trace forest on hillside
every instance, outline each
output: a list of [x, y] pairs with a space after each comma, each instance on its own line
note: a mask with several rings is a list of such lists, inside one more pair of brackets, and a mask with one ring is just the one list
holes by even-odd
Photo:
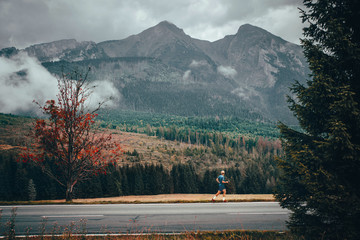
[[116, 110], [107, 109], [99, 112], [98, 120], [100, 121], [102, 127], [113, 128], [117, 128], [123, 131], [128, 131], [155, 135], [155, 132], [161, 127], [165, 128], [190, 129], [194, 131], [207, 132], [220, 132], [230, 136], [235, 136], [239, 135], [252, 138], [257, 137], [276, 139], [279, 137], [279, 131], [274, 122], [258, 121], [252, 121], [236, 117], [229, 116], [227, 117], [212, 116], [204, 117], [194, 116], [188, 117], [155, 113], [124, 110]]
[[[282, 154], [280, 141], [276, 138], [264, 134], [271, 129], [269, 124], [262, 128], [260, 124], [255, 122], [253, 126], [248, 122], [243, 125], [255, 129], [259, 133], [263, 133], [264, 137], [249, 133], [243, 135], [233, 129], [241, 127], [239, 122], [228, 119], [185, 118], [173, 116], [157, 116], [163, 120], [150, 117], [146, 118], [142, 113], [140, 118], [126, 116], [130, 120], [101, 120], [98, 124], [100, 128], [114, 131], [121, 140], [121, 131], [137, 132], [137, 136], [149, 135], [152, 145], [145, 143], [137, 145], [124, 152], [122, 157], [117, 164], [108, 166], [106, 170], [77, 185], [74, 193], [76, 198], [101, 197], [171, 193], [214, 193], [217, 189], [217, 184], [215, 180], [222, 168], [226, 171], [226, 176], [230, 181], [228, 188], [228, 193], [272, 193], [280, 173], [275, 162], [275, 157]], [[16, 116], [0, 114], [0, 122], [1, 146], [14, 146], [7, 149], [0, 149], [0, 200], [26, 200], [55, 199], [64, 198], [64, 189], [33, 165], [18, 161], [18, 146], [24, 146], [27, 141], [24, 137], [31, 127], [32, 118], [23, 118]]]

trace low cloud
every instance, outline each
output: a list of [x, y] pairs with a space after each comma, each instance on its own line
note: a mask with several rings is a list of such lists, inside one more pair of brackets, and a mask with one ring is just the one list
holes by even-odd
[[56, 95], [58, 91], [56, 78], [49, 73], [36, 59], [29, 57], [26, 53], [21, 53], [9, 59], [8, 58], [0, 57], [0, 82], [1, 86], [0, 91], [0, 112], [7, 113], [15, 113], [33, 111], [38, 111], [38, 106], [32, 102], [34, 100], [42, 104], [49, 99], [55, 99]]
[[184, 81], [190, 81], [191, 75], [191, 70], [189, 70], [185, 71], [186, 72], [182, 75], [184, 76], [182, 77]]
[[[56, 77], [52, 75], [35, 59], [29, 56], [25, 53], [21, 53], [10, 58], [0, 57], [0, 82], [1, 86], [0, 91], [0, 112], [17, 114], [22, 113], [41, 114], [38, 106], [33, 101], [37, 101], [40, 105], [44, 105], [47, 100], [53, 99], [57, 99], [58, 89], [58, 82]], [[111, 81], [95, 81], [90, 83], [93, 88], [90, 96], [87, 102], [87, 107], [93, 108], [99, 105], [97, 103], [106, 101], [104, 107], [115, 107], [122, 97], [119, 92], [115, 87]]]
[[188, 66], [191, 68], [196, 68], [204, 66], [209, 66], [208, 62], [204, 60], [196, 61], [197, 60], [192, 60], [191, 64]]
[[237, 71], [233, 68], [230, 66], [224, 66], [220, 65], [217, 69], [218, 73], [228, 78], [233, 78], [237, 75]]
[[87, 100], [87, 105], [88, 103], [89, 108], [96, 108], [99, 104], [100, 103], [104, 102], [103, 108], [113, 108], [117, 106], [122, 97], [118, 90], [111, 81], [103, 80], [101, 81], [97, 81], [91, 82], [91, 86], [95, 87], [94, 88], [92, 93]]
[[260, 96], [258, 92], [252, 88], [246, 87], [239, 87], [235, 89], [231, 92], [231, 93], [236, 95], [245, 100], [250, 100], [250, 98], [254, 97], [258, 97]]

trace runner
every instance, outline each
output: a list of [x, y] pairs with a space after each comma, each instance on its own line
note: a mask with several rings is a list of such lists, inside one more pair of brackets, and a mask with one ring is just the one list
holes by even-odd
[[222, 170], [220, 175], [219, 176], [216, 180], [219, 184], [219, 189], [217, 193], [216, 193], [212, 199], [212, 202], [215, 202], [216, 197], [222, 192], [223, 192], [223, 202], [226, 202], [226, 198], [225, 200], [226, 194], [226, 190], [225, 183], [227, 183], [230, 181], [225, 181], [225, 176], [224, 178], [225, 172], [226, 171]]

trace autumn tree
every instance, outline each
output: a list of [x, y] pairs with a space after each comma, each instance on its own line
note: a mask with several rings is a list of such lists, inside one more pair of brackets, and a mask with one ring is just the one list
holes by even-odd
[[57, 101], [53, 100], [48, 100], [44, 106], [38, 104], [48, 119], [38, 119], [35, 124], [34, 129], [34, 143], [22, 156], [23, 161], [29, 161], [41, 167], [42, 170], [66, 189], [66, 200], [71, 201], [73, 196], [74, 186], [78, 183], [96, 174], [104, 171], [106, 165], [114, 160], [121, 152], [120, 146], [112, 141], [110, 134], [101, 133], [94, 128], [95, 120], [98, 111], [105, 102], [101, 102], [91, 110], [87, 100], [92, 93], [93, 89], [89, 84], [88, 77], [88, 72], [84, 75], [78, 72], [61, 76], [58, 80], [58, 86], [59, 92], [57, 96]]
[[304, 235], [306, 239], [358, 239], [360, 234], [360, 190], [359, 186], [360, 166], [360, 37], [360, 5], [358, 0], [304, 0], [305, 9], [301, 11], [303, 22], [308, 23], [304, 30], [304, 37], [301, 42], [312, 73], [306, 85], [296, 84], [292, 89], [296, 99], [290, 99], [290, 108], [298, 119], [303, 131], [297, 131], [280, 123], [281, 137], [285, 154], [279, 161], [279, 165], [282, 169], [283, 173], [276, 196], [282, 206], [291, 210], [289, 225], [292, 232]]

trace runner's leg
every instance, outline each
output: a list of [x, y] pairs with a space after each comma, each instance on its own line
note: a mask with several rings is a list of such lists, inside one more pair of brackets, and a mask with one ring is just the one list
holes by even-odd
[[214, 196], [212, 199], [212, 201], [215, 201], [216, 197], [222, 192], [219, 190], [218, 191]]
[[226, 201], [225, 196], [226, 198], [226, 189], [224, 189], [223, 192], [223, 201]]

